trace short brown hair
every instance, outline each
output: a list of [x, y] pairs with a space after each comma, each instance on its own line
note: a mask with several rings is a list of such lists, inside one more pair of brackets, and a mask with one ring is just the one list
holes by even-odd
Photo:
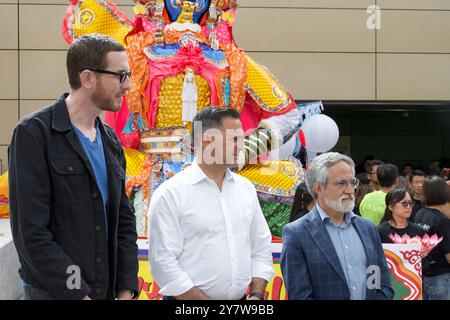
[[423, 193], [424, 197], [423, 202], [425, 206], [440, 205], [447, 204], [450, 200], [450, 189], [445, 180], [438, 176], [430, 176], [425, 179], [423, 186]]
[[87, 69], [103, 69], [107, 67], [106, 55], [110, 52], [120, 52], [125, 51], [125, 47], [112, 38], [104, 35], [96, 34], [90, 34], [81, 36], [74, 41], [69, 48], [67, 54], [66, 63], [70, 87], [75, 90], [81, 88], [80, 73]]

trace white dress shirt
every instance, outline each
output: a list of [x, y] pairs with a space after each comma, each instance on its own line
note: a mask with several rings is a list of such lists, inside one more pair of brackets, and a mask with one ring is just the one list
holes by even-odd
[[165, 182], [156, 190], [151, 200], [149, 215], [150, 268], [152, 276], [160, 287], [160, 293], [167, 296], [178, 296], [196, 286], [211, 299], [233, 300], [242, 298], [254, 276], [270, 281], [274, 274], [271, 247], [271, 234], [260, 207], [255, 188], [248, 179], [227, 170], [221, 192], [215, 182], [207, 177], [195, 161], [192, 165]]

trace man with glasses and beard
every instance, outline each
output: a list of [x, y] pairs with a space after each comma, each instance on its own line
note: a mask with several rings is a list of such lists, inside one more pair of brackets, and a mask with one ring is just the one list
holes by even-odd
[[71, 92], [64, 94], [51, 105], [23, 118], [15, 128], [9, 150], [9, 173], [11, 224], [14, 242], [17, 249], [21, 265], [19, 273], [23, 281], [26, 299], [36, 300], [63, 299], [133, 299], [137, 294], [138, 286], [137, 235], [134, 215], [125, 192], [125, 159], [123, 150], [113, 130], [102, 123], [99, 116], [104, 111], [119, 111], [124, 94], [131, 88], [129, 77], [130, 73], [125, 48], [110, 37], [98, 35], [87, 35], [76, 39], [67, 52], [67, 68]]
[[359, 182], [355, 177], [354, 163], [352, 159], [342, 154], [332, 152], [319, 155], [309, 166], [306, 175], [306, 183], [309, 191], [317, 202], [316, 206], [306, 215], [300, 219], [286, 225], [283, 230], [283, 246], [281, 258], [281, 267], [289, 300], [315, 299], [320, 300], [372, 300], [393, 299], [393, 292], [390, 280], [390, 272], [387, 265], [382, 246], [376, 227], [370, 222], [352, 213], [355, 199], [354, 192]]

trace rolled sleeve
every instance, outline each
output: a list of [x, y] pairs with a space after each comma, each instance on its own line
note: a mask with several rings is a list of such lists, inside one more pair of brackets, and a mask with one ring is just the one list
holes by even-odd
[[160, 288], [160, 293], [167, 296], [177, 296], [181, 295], [185, 293], [194, 287], [193, 283], [187, 274], [181, 271], [177, 276], [177, 277]]
[[272, 266], [272, 261], [269, 267], [266, 263], [252, 260], [252, 278], [261, 278], [267, 281], [268, 282], [270, 282], [275, 273]]

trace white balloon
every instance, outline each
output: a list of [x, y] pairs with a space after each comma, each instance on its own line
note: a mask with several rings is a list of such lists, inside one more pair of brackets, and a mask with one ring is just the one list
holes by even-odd
[[305, 120], [302, 125], [301, 129], [304, 134], [306, 144], [305, 148], [312, 152], [319, 153], [326, 152], [332, 149], [336, 144], [339, 138], [339, 130], [337, 125], [335, 121], [331, 118], [325, 115], [321, 114], [317, 114], [310, 117]]

